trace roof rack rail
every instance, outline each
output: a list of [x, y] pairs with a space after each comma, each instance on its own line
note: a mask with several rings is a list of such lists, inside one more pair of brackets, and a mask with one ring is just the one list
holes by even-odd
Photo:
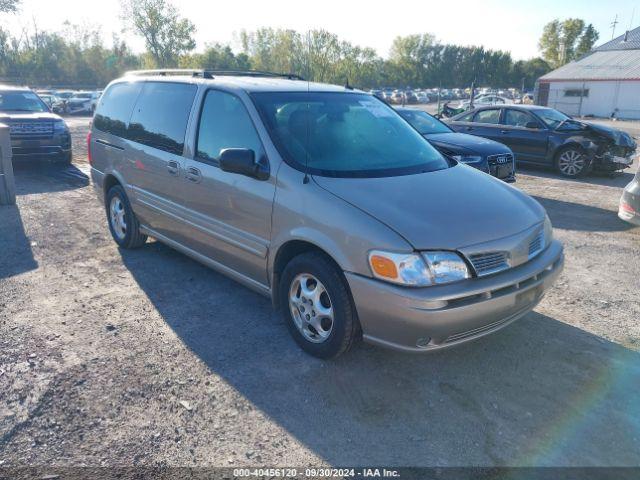
[[257, 77], [263, 77], [284, 78], [294, 80], [304, 80], [304, 78], [296, 74], [290, 73], [277, 73], [264, 71], [248, 70], [217, 70], [195, 69], [149, 69], [147, 70], [136, 70], [128, 71], [125, 75], [145, 76], [146, 75], [171, 76], [188, 75], [194, 77], [200, 77], [208, 79], [216, 78], [214, 76], [234, 76]]

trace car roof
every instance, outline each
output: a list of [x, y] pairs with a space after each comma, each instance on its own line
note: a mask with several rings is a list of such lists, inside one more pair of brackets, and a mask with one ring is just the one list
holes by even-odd
[[548, 110], [551, 108], [549, 107], [537, 105], [517, 104], [508, 104], [504, 105], [500, 104], [501, 105], [494, 105], [482, 106], [473, 110], [476, 111], [489, 109], [502, 108], [507, 108], [527, 110], [533, 111], [538, 110]]
[[351, 87], [312, 82], [305, 80], [266, 76], [237, 76], [225, 74], [217, 76], [213, 73], [210, 78], [187, 75], [146, 74], [142, 72], [130, 72], [117, 81], [158, 81], [212, 85], [241, 90], [251, 93], [256, 92], [349, 92], [366, 93]]
[[20, 86], [8, 85], [4, 85], [0, 84], [0, 90], [5, 91], [26, 91], [31, 92], [32, 90], [28, 87]]

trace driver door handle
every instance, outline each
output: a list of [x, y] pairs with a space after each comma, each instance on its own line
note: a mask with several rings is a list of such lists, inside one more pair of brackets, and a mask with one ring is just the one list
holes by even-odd
[[198, 183], [200, 182], [202, 178], [200, 170], [194, 167], [188, 167], [186, 170], [185, 177], [188, 180], [194, 183]]
[[180, 167], [178, 162], [173, 160], [172, 160], [167, 163], [167, 169], [170, 175], [176, 176], [180, 175], [179, 174]]
[[504, 129], [500, 131], [502, 134], [508, 134], [509, 132], [509, 130], [506, 130]]

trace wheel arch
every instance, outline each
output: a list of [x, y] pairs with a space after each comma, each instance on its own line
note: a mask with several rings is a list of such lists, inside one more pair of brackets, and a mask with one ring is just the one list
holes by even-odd
[[297, 238], [286, 241], [278, 247], [270, 267], [271, 271], [271, 292], [272, 302], [275, 308], [279, 308], [279, 298], [280, 278], [286, 266], [293, 258], [304, 253], [313, 252], [320, 253], [330, 261], [342, 272], [344, 270], [331, 254], [328, 253], [327, 249], [320, 246], [315, 242], [305, 238]]
[[107, 193], [112, 187], [116, 185], [120, 185], [126, 191], [125, 184], [118, 174], [114, 172], [110, 172], [105, 174], [102, 184], [103, 192], [103, 200], [106, 199]]

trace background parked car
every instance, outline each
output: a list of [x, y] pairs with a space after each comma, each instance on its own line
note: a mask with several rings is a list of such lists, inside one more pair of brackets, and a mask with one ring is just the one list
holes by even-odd
[[454, 116], [449, 123], [455, 131], [477, 135], [501, 142], [510, 147], [515, 154], [517, 162], [521, 162], [554, 167], [564, 176], [576, 177], [593, 170], [604, 172], [612, 172], [630, 167], [637, 147], [636, 143], [627, 133], [608, 127], [575, 120], [568, 116], [552, 108], [529, 105], [510, 105], [502, 107], [497, 106], [480, 108]]
[[399, 108], [398, 112], [435, 147], [442, 153], [460, 162], [465, 163], [500, 179], [510, 183], [515, 181], [515, 165], [514, 156], [511, 150], [501, 143], [471, 135], [456, 132], [442, 122], [426, 112], [417, 109]]
[[[486, 95], [480, 95], [474, 98], [473, 103], [474, 108], [491, 105], [499, 105], [514, 104], [513, 100], [506, 97], [492, 94], [488, 94]], [[457, 108], [462, 108], [469, 109], [471, 106], [471, 100], [461, 101]]]
[[49, 111], [48, 107], [36, 93], [25, 87], [14, 87], [0, 86], [0, 122], [8, 125], [10, 129], [13, 162], [38, 160], [43, 159], [70, 163], [72, 158], [71, 140], [69, 131], [63, 119]]
[[73, 114], [86, 113], [93, 113], [96, 107], [97, 102], [100, 97], [101, 92], [97, 91], [83, 91], [81, 92], [77, 92], [67, 100], [66, 109], [67, 113]]
[[621, 197], [619, 207], [619, 211], [618, 215], [621, 219], [636, 225], [640, 225], [640, 168], [639, 166], [634, 178], [625, 188]]
[[44, 102], [48, 106], [51, 111], [55, 113], [60, 114], [64, 113], [65, 109], [65, 105], [62, 99], [59, 98], [54, 95], [50, 94], [42, 93], [38, 93], [38, 95]]
[[370, 93], [381, 100], [385, 100], [383, 91], [381, 90], [372, 89], [371, 91], [370, 89]]

